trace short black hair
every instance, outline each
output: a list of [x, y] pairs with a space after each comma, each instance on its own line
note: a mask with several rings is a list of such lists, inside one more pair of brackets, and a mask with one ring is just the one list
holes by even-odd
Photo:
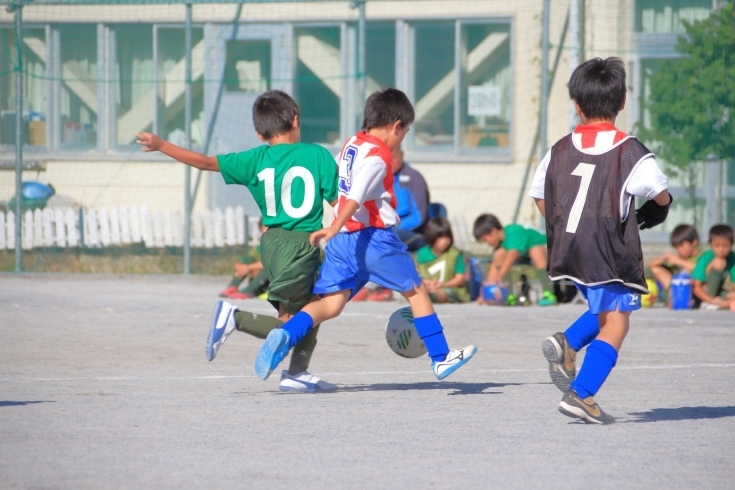
[[685, 242], [694, 243], [694, 241], [699, 242], [700, 238], [696, 228], [693, 226], [686, 224], [680, 224], [674, 228], [670, 235], [670, 241], [671, 245], [675, 247]]
[[587, 118], [594, 118], [613, 119], [618, 113], [625, 100], [626, 92], [626, 73], [623, 61], [617, 57], [602, 59], [598, 57], [584, 62], [575, 69], [567, 85], [570, 98], [575, 101]]
[[409, 126], [414, 122], [415, 116], [414, 108], [405, 93], [395, 88], [388, 88], [381, 91], [376, 91], [369, 96], [365, 103], [362, 129], [367, 131], [373, 128], [378, 128], [393, 124], [399, 120], [402, 128]]
[[252, 114], [255, 131], [267, 140], [291, 130], [294, 117], [300, 114], [299, 106], [289, 94], [279, 90], [270, 90], [257, 97], [253, 105]]
[[717, 224], [712, 227], [709, 231], [709, 240], [710, 244], [714, 237], [720, 237], [725, 238], [729, 240], [731, 244], [735, 242], [735, 233], [733, 229], [730, 225], [724, 224]]
[[446, 237], [450, 239], [450, 246], [453, 246], [453, 235], [450, 223], [446, 218], [439, 217], [435, 218], [432, 218], [428, 220], [424, 228], [424, 242], [430, 246], [434, 245], [438, 238], [442, 237]]
[[491, 214], [483, 214], [476, 219], [473, 226], [473, 236], [479, 241], [484, 236], [490, 233], [495, 229], [503, 230], [502, 224], [496, 216]]

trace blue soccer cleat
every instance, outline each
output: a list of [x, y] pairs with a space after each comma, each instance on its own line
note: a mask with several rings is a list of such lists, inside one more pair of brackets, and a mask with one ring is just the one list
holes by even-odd
[[477, 351], [477, 349], [473, 344], [462, 349], [456, 350], [451, 350], [444, 361], [436, 361], [432, 362], [432, 369], [439, 380], [444, 379], [458, 369], [472, 358]]
[[210, 329], [205, 348], [205, 353], [208, 361], [212, 361], [215, 357], [218, 350], [225, 341], [228, 336], [236, 329], [236, 323], [234, 318], [234, 314], [238, 309], [232, 304], [222, 301], [218, 301], [215, 305], [213, 312]]
[[266, 380], [278, 365], [288, 354], [290, 350], [290, 334], [285, 330], [279, 328], [271, 331], [268, 335], [263, 345], [259, 351], [255, 359], [255, 371], [258, 377], [262, 380]]

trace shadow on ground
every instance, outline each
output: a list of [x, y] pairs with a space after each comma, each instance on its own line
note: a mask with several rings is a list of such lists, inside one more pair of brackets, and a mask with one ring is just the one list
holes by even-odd
[[497, 391], [484, 391], [493, 388], [501, 388], [507, 386], [518, 386], [525, 383], [472, 383], [450, 382], [421, 382], [419, 383], [385, 383], [358, 385], [339, 386], [337, 393], [348, 392], [387, 391], [430, 390], [452, 391], [447, 395], [501, 394]]
[[40, 400], [42, 401], [0, 401], [0, 407], [17, 406], [22, 406], [34, 404], [47, 403], [55, 403], [52, 401], [46, 401]]
[[704, 419], [715, 419], [735, 416], [735, 406], [709, 407], [703, 405], [698, 407], [659, 408], [646, 412], [638, 412], [630, 413], [629, 415], [637, 418], [631, 420], [627, 420], [626, 423], [656, 422], [663, 421], [697, 420]]

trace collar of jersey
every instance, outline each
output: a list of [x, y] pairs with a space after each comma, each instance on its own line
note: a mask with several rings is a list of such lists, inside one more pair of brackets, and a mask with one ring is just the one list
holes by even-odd
[[[572, 142], [577, 149], [583, 153], [595, 155], [605, 153], [618, 146], [631, 137], [621, 131], [609, 122], [603, 122], [586, 125], [578, 125], [573, 132]], [[584, 148], [582, 142], [585, 135], [595, 134], [596, 135], [603, 132], [613, 132], [616, 134], [612, 138], [614, 142], [609, 146], [598, 146], [596, 136], [594, 137], [595, 145]]]
[[368, 134], [362, 130], [357, 133], [357, 137], [365, 141], [376, 145], [383, 148], [389, 152], [390, 151], [385, 143], [381, 140], [374, 136]]

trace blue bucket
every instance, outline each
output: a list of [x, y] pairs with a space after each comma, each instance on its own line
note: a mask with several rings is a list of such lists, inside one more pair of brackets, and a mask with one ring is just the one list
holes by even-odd
[[691, 309], [693, 304], [692, 297], [692, 277], [687, 273], [680, 273], [672, 276], [671, 287], [672, 309], [676, 310]]

